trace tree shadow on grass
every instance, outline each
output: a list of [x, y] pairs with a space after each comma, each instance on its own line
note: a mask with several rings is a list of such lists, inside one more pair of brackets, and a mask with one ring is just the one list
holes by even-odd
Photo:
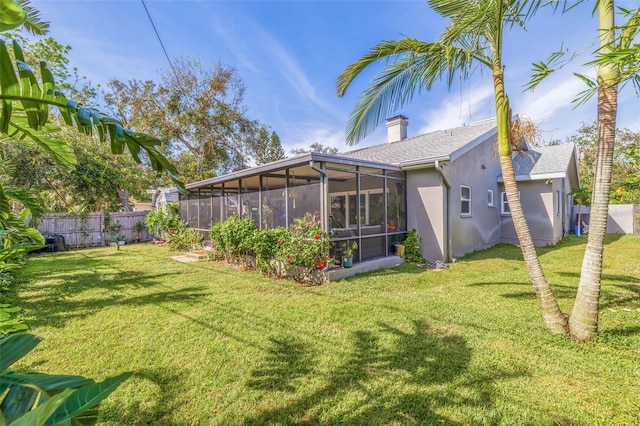
[[252, 378], [248, 383], [249, 387], [256, 389], [268, 391], [279, 391], [294, 392], [295, 390], [293, 383], [296, 379], [310, 373], [313, 360], [312, 355], [306, 350], [306, 346], [294, 339], [288, 338], [270, 338], [271, 347], [268, 350], [265, 366], [253, 370], [251, 374]]
[[[158, 394], [153, 396], [156, 404], [146, 404], [139, 398], [127, 398], [125, 402], [111, 402], [108, 398], [102, 405], [100, 411], [100, 421], [106, 424], [135, 425], [156, 425], [179, 426], [181, 425], [172, 418], [172, 413], [179, 409], [178, 405], [184, 397], [186, 390], [182, 384], [183, 382], [180, 374], [173, 369], [165, 368], [157, 368], [153, 369], [143, 369], [133, 372], [132, 376], [119, 387], [136, 387], [137, 382], [151, 382], [157, 386]], [[146, 399], [150, 395], [144, 395]]]
[[[338, 363], [320, 376], [323, 382], [314, 390], [274, 408], [269, 408], [255, 415], [245, 417], [244, 424], [386, 424], [390, 423], [447, 424], [460, 424], [460, 422], [437, 413], [439, 408], [454, 405], [489, 407], [493, 405], [493, 382], [509, 375], [496, 371], [470, 379], [468, 373], [472, 352], [465, 339], [452, 329], [436, 329], [423, 320], [415, 320], [411, 330], [407, 331], [382, 323], [377, 332], [362, 330], [352, 333], [350, 347]], [[313, 359], [302, 344], [289, 340], [284, 344], [273, 339], [268, 361], [272, 365], [254, 370], [253, 375], [265, 379], [281, 374], [275, 381], [275, 387], [262, 382], [250, 381], [249, 386], [263, 391], [276, 390], [294, 391], [297, 379], [304, 375], [319, 377], [320, 373], [312, 369]], [[287, 371], [287, 366], [295, 365], [294, 372]], [[287, 347], [294, 347], [296, 351], [286, 352]]]
[[170, 303], [183, 302], [192, 304], [200, 302], [209, 294], [205, 285], [185, 287], [178, 289], [157, 290], [152, 293], [140, 295], [132, 295], [126, 292], [116, 290], [112, 288], [112, 281], [124, 286], [127, 281], [140, 283], [140, 281], [148, 281], [147, 286], [158, 285], [153, 276], [141, 276], [136, 273], [122, 273], [116, 278], [103, 282], [100, 286], [112, 290], [107, 294], [97, 294], [91, 297], [79, 298], [73, 288], [87, 289], [73, 280], [60, 285], [58, 291], [44, 292], [28, 295], [24, 294], [18, 297], [18, 303], [23, 309], [25, 319], [30, 327], [48, 326], [62, 328], [70, 321], [85, 318], [99, 311], [109, 307], [130, 305], [135, 306], [152, 305], [159, 306]]

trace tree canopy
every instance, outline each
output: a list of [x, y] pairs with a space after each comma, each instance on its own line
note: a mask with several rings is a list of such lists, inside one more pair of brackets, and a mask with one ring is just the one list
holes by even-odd
[[220, 174], [245, 168], [252, 151], [251, 142], [260, 141], [259, 134], [261, 126], [257, 122], [246, 118], [247, 108], [244, 104], [245, 87], [235, 68], [221, 64], [209, 65], [188, 57], [174, 59], [171, 69], [162, 71], [158, 82], [133, 80], [125, 82], [114, 79], [109, 82], [105, 100], [109, 108], [123, 123], [139, 130], [157, 135], [164, 143], [162, 150], [167, 155], [177, 160], [178, 169], [187, 181], [201, 180]]

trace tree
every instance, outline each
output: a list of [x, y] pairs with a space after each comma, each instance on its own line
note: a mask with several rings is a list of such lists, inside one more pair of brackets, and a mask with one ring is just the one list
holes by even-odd
[[174, 60], [171, 69], [162, 73], [159, 82], [133, 80], [126, 83], [115, 79], [109, 82], [105, 100], [110, 109], [123, 123], [139, 130], [157, 135], [164, 143], [164, 152], [168, 155], [181, 156], [185, 152], [191, 153], [195, 161], [194, 175], [188, 176], [188, 180], [201, 180], [218, 174], [246, 168], [246, 141], [251, 140], [259, 125], [245, 117], [247, 109], [243, 104], [245, 88], [235, 69], [221, 64], [210, 66], [195, 59], [183, 57]]
[[[633, 204], [640, 203], [640, 187], [634, 184], [634, 177], [640, 170], [640, 165], [637, 158], [637, 154], [640, 149], [640, 132], [634, 132], [628, 129], [615, 129], [615, 146], [612, 169], [610, 203]], [[567, 141], [576, 145], [578, 155], [580, 176], [582, 186], [592, 190], [596, 162], [598, 141], [597, 122], [585, 123]]]
[[360, 73], [372, 64], [385, 61], [385, 68], [377, 74], [370, 86], [362, 92], [350, 117], [347, 129], [347, 143], [356, 143], [367, 135], [397, 108], [410, 101], [416, 93], [423, 89], [430, 90], [436, 81], [445, 78], [450, 86], [457, 74], [463, 79], [469, 78], [476, 63], [489, 69], [493, 76], [498, 136], [498, 151], [504, 184], [516, 232], [527, 268], [539, 301], [545, 325], [554, 333], [567, 333], [567, 322], [543, 273], [520, 202], [512, 160], [512, 141], [509, 102], [504, 85], [504, 65], [501, 60], [505, 28], [516, 25], [524, 27], [524, 23], [536, 10], [540, 2], [497, 0], [462, 0], [454, 2], [445, 0], [428, 0], [429, 5], [438, 13], [450, 21], [438, 42], [425, 42], [407, 37], [397, 41], [383, 41], [356, 62], [347, 67], [337, 80], [337, 96], [343, 96], [351, 83]]
[[[579, 286], [569, 323], [572, 337], [579, 340], [591, 340], [598, 336], [598, 324], [604, 242], [606, 231], [613, 165], [617, 108], [618, 86], [629, 79], [640, 81], [636, 72], [640, 69], [640, 65], [637, 60], [640, 56], [640, 46], [631, 47], [632, 43], [640, 28], [640, 8], [633, 15], [617, 36], [614, 18], [614, 0], [599, 0], [597, 4], [600, 46], [596, 61], [598, 66], [597, 77], [598, 109], [597, 119], [598, 131], [598, 144], [593, 184], [590, 218], [590, 229], [582, 265]], [[637, 52], [630, 57], [636, 61], [620, 60], [616, 54], [622, 53], [625, 58], [629, 50]]]
[[286, 156], [281, 144], [280, 139], [275, 131], [270, 133], [265, 126], [261, 126], [255, 141], [251, 146], [252, 156], [257, 165], [264, 164], [286, 158]]
[[298, 148], [296, 149], [290, 149], [290, 153], [294, 155], [298, 155], [310, 152], [325, 153], [323, 154], [335, 155], [339, 154], [338, 148], [332, 147], [327, 145], [327, 146], [317, 142], [315, 142], [310, 145], [309, 149]]
[[[633, 44], [640, 28], [640, 8], [634, 11], [621, 9], [622, 14], [628, 17], [626, 23], [619, 27], [615, 25], [615, 9], [613, 0], [597, 0], [594, 12], [598, 15], [599, 46], [595, 54], [595, 59], [587, 64], [597, 66], [597, 76], [595, 80], [580, 74], [575, 75], [587, 84], [587, 89], [580, 93], [575, 101], [580, 105], [597, 93], [598, 97], [597, 132], [597, 143], [594, 156], [590, 221], [590, 230], [582, 265], [577, 295], [569, 321], [570, 333], [574, 339], [585, 341], [594, 339], [598, 333], [599, 302], [601, 287], [602, 263], [608, 215], [608, 207], [611, 195], [616, 136], [616, 122], [618, 89], [631, 81], [637, 92], [640, 88], [640, 44]], [[559, 51], [551, 54], [547, 61], [534, 64], [534, 73], [528, 87], [533, 89], [547, 76], [573, 59], [576, 55], [571, 55], [568, 60], [563, 59], [568, 52]], [[570, 5], [569, 10], [584, 0], [579, 0]], [[629, 182], [633, 184], [633, 175]]]

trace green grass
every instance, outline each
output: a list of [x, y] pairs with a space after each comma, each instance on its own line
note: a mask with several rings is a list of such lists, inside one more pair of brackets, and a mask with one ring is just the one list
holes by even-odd
[[[74, 373], [98, 379], [130, 370], [134, 374], [102, 404], [102, 424], [127, 425], [341, 424], [586, 425], [636, 424], [640, 415], [640, 238], [633, 236], [610, 236], [606, 248], [600, 323], [601, 335], [598, 341], [582, 345], [545, 332], [535, 298], [517, 248], [503, 245], [465, 257], [441, 272], [420, 270], [411, 264], [317, 287], [304, 287], [290, 281], [272, 279], [208, 262], [182, 264], [170, 260], [166, 248], [143, 245], [76, 251], [35, 257], [22, 272], [17, 301], [33, 333], [45, 339], [20, 366], [50, 373]], [[541, 251], [541, 261], [565, 311], [570, 309], [575, 292], [585, 238], [574, 238]]]

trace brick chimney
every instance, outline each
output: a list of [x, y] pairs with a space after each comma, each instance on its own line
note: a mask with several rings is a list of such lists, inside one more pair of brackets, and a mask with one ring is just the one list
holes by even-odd
[[388, 143], [395, 142], [405, 139], [407, 136], [408, 117], [402, 115], [399, 115], [386, 119], [386, 124], [388, 131]]

